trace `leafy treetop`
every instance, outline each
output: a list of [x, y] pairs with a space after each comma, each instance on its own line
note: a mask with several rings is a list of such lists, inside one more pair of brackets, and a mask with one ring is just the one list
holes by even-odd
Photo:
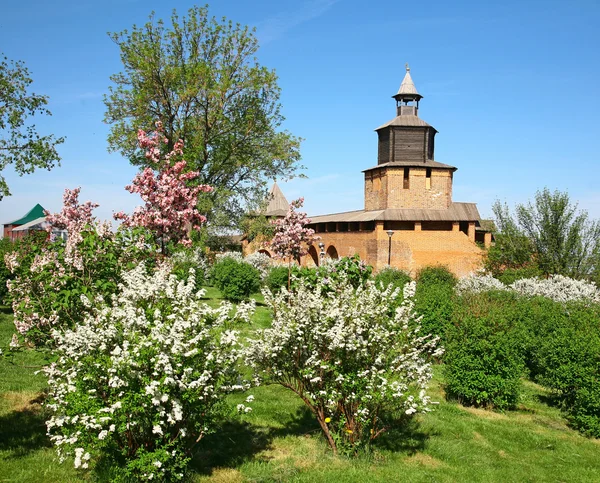
[[184, 143], [183, 154], [188, 163], [188, 169], [199, 173], [198, 182], [216, 188], [201, 200], [201, 212], [212, 213], [211, 224], [223, 226], [237, 223], [242, 204], [264, 198], [267, 179], [285, 179], [294, 175], [299, 157], [299, 139], [278, 128], [284, 119], [280, 111], [279, 89], [275, 72], [259, 65], [254, 56], [259, 48], [254, 34], [248, 28], [224, 19], [220, 21], [208, 17], [208, 8], [192, 7], [185, 18], [180, 18], [174, 10], [170, 29], [152, 15], [146, 25], [110, 35], [120, 49], [124, 70], [110, 77], [114, 84], [105, 98], [106, 110], [105, 122], [112, 125], [108, 140], [109, 150], [121, 152], [134, 165], [155, 167], [138, 145], [135, 133], [140, 129], [149, 130], [157, 119], [162, 122], [166, 144], [160, 148], [165, 152], [171, 152], [179, 139]]
[[[10, 165], [14, 165], [14, 169], [19, 175], [30, 174], [37, 168], [44, 168], [49, 170], [59, 163], [60, 159], [55, 146], [64, 142], [64, 137], [56, 138], [52, 135], [41, 136], [37, 131], [35, 125], [26, 123], [27, 119], [37, 114], [51, 115], [50, 111], [45, 107], [48, 102], [47, 96], [39, 95], [28, 91], [29, 87], [33, 81], [30, 76], [29, 72], [22, 61], [10, 61], [5, 56], [0, 63], [0, 173]], [[5, 196], [10, 196], [10, 190], [4, 177], [0, 174], [0, 200]]]

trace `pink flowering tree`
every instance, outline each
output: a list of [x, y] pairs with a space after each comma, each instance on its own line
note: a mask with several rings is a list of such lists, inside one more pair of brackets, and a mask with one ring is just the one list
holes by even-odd
[[[79, 187], [72, 190], [66, 188], [63, 197], [63, 209], [58, 213], [51, 213], [45, 210], [46, 221], [49, 222], [48, 231], [50, 232], [54, 229], [67, 230], [67, 242], [65, 247], [67, 262], [82, 270], [82, 262], [77, 253], [77, 247], [83, 239], [82, 234], [86, 227], [92, 229], [96, 227], [96, 219], [91, 212], [100, 205], [89, 200], [82, 204], [79, 203], [79, 195], [82, 188]], [[103, 231], [111, 229], [103, 224], [97, 226]]]
[[13, 320], [18, 331], [29, 343], [36, 345], [53, 344], [54, 330], [76, 327], [91, 310], [89, 304], [99, 299], [110, 302], [121, 280], [121, 270], [140, 265], [141, 261], [147, 260], [147, 265], [151, 269], [157, 248], [146, 241], [141, 229], [113, 233], [110, 223], [97, 221], [92, 211], [99, 205], [89, 201], [79, 202], [80, 187], [72, 190], [66, 189], [63, 198], [64, 204], [60, 212], [52, 214], [46, 211], [46, 218], [52, 229], [67, 230], [66, 244], [62, 239], [51, 240], [48, 236], [29, 235], [5, 261], [7, 268], [11, 271], [12, 278], [7, 285], [14, 314]]
[[199, 177], [199, 172], [186, 170], [187, 162], [181, 159], [183, 144], [181, 140], [176, 143], [173, 150], [161, 159], [160, 143], [167, 143], [167, 139], [162, 133], [162, 125], [158, 122], [156, 131], [151, 135], [142, 130], [138, 130], [138, 141], [141, 148], [146, 149], [146, 157], [153, 166], [157, 166], [158, 174], [148, 167], [134, 177], [132, 184], [125, 187], [130, 192], [139, 194], [145, 204], [137, 208], [131, 216], [121, 212], [115, 213], [115, 219], [123, 221], [124, 225], [130, 227], [140, 226], [151, 230], [161, 242], [163, 249], [165, 241], [173, 241], [189, 246], [191, 242], [189, 235], [190, 229], [199, 229], [206, 219], [197, 208], [199, 193], [213, 191], [211, 186], [199, 184], [193, 186], [193, 181]]
[[314, 235], [314, 230], [306, 227], [306, 225], [311, 223], [311, 219], [307, 217], [306, 213], [295, 211], [303, 206], [304, 199], [300, 198], [291, 202], [289, 206], [289, 210], [284, 218], [271, 221], [275, 227], [275, 233], [269, 244], [274, 253], [276, 258], [283, 259], [288, 261], [288, 289], [290, 288], [291, 268], [291, 264], [293, 260], [300, 260], [300, 257], [308, 253], [308, 247], [320, 239], [320, 237]]

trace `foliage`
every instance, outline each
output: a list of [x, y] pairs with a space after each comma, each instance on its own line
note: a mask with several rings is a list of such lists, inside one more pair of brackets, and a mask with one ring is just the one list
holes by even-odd
[[288, 281], [288, 267], [280, 266], [272, 266], [268, 272], [264, 280], [265, 287], [272, 293], [278, 293], [283, 287], [287, 287]]
[[491, 275], [486, 273], [481, 274], [475, 274], [468, 277], [461, 278], [457, 283], [455, 289], [457, 294], [461, 295], [468, 294], [474, 294], [496, 290], [508, 290], [507, 286], [499, 280], [495, 278]]
[[[517, 409], [495, 417], [482, 411], [465, 410], [452, 401], [446, 401], [441, 387], [443, 366], [436, 364], [427, 394], [438, 403], [434, 411], [392, 429], [375, 440], [370, 454], [356, 458], [340, 458], [327, 451], [317, 423], [300, 398], [278, 384], [253, 388], [252, 412], [243, 415], [240, 420], [232, 417], [222, 421], [214, 433], [207, 435], [194, 448], [195, 457], [189, 468], [191, 480], [219, 481], [231, 477], [244, 481], [269, 481], [296, 480], [353, 483], [359, 481], [394, 482], [399, 474], [407, 481], [506, 481], [509, 474], [512, 481], [554, 481], [558, 474], [563, 481], [595, 481], [600, 471], [597, 440], [582, 437], [567, 426], [564, 415], [549, 397], [549, 389], [523, 380], [523, 394]], [[72, 461], [58, 464], [54, 448], [48, 446], [43, 409], [37, 404], [47, 382], [43, 374], [36, 374], [38, 367], [52, 362], [49, 351], [23, 350], [15, 351], [13, 361], [0, 357], [0, 474], [26, 482], [79, 482], [88, 479], [73, 467]], [[0, 314], [0, 349], [6, 349], [14, 331], [12, 315]], [[264, 307], [258, 307], [252, 323], [242, 328], [252, 334], [258, 327], [270, 326], [270, 319]], [[232, 406], [245, 402], [247, 394], [233, 393], [225, 401]], [[210, 296], [214, 290], [208, 290], [203, 299], [213, 307], [220, 301]], [[528, 304], [551, 301], [542, 298], [526, 299]], [[110, 480], [109, 475], [100, 475], [99, 481]]]
[[110, 301], [120, 280], [120, 273], [123, 268], [130, 267], [153, 257], [153, 247], [145, 242], [152, 237], [142, 231], [130, 232], [125, 230], [113, 235], [109, 225], [96, 223], [90, 211], [97, 205], [89, 202], [82, 204], [78, 203], [79, 189], [71, 190], [66, 189], [64, 197], [65, 205], [60, 213], [47, 216], [55, 226], [69, 229], [66, 242], [61, 239], [50, 241], [46, 233], [41, 237], [28, 237], [27, 241], [21, 243], [18, 251], [5, 256], [5, 262], [14, 277], [8, 286], [14, 314], [14, 322], [17, 329], [30, 342], [37, 345], [51, 342], [52, 330], [71, 328], [81, 321], [88, 311], [82, 296], [87, 300], [100, 296]]
[[238, 262], [242, 263], [244, 260], [243, 254], [241, 252], [231, 251], [224, 251], [226, 252], [218, 253], [215, 256], [215, 261], [218, 262], [223, 260], [226, 258], [230, 258]]
[[192, 248], [181, 246], [171, 255], [171, 262], [173, 265], [173, 273], [177, 276], [179, 280], [184, 280], [188, 278], [191, 269], [193, 269], [195, 274], [195, 283], [198, 290], [200, 289], [207, 279], [209, 272], [209, 265], [205, 251], [200, 248]]
[[578, 210], [576, 205], [571, 202], [568, 194], [558, 191], [552, 192], [546, 188], [536, 193], [534, 202], [516, 205], [516, 219], [511, 213], [507, 206], [496, 203], [494, 210], [502, 232], [496, 237], [497, 243], [488, 256], [488, 265], [494, 275], [498, 275], [503, 268], [525, 268], [533, 261], [545, 275], [558, 274], [576, 278], [592, 277], [596, 275], [600, 260], [600, 222], [589, 220], [587, 212]]
[[536, 379], [542, 384], [552, 389], [563, 408], [568, 412], [570, 420], [574, 427], [593, 437], [600, 437], [600, 342], [600, 306], [596, 305], [587, 307], [571, 303], [563, 309], [555, 310], [560, 316], [553, 320], [553, 324], [545, 328], [544, 332], [539, 333], [532, 350], [532, 357], [536, 372]]
[[495, 277], [499, 277], [505, 270], [514, 270], [523, 269], [533, 265], [535, 267], [534, 256], [534, 248], [530, 240], [523, 232], [514, 219], [508, 206], [497, 201], [492, 206], [495, 218], [495, 223], [499, 231], [494, 234], [495, 243], [489, 247], [484, 260], [484, 265], [486, 269], [492, 273]]
[[119, 152], [135, 165], [155, 167], [138, 148], [134, 134], [140, 129], [148, 130], [158, 118], [162, 123], [167, 142], [164, 148], [169, 153], [180, 138], [185, 143], [184, 154], [191, 170], [199, 172], [198, 182], [215, 188], [201, 203], [202, 213], [212, 212], [212, 225], [230, 225], [238, 220], [243, 202], [262, 200], [266, 187], [266, 179], [284, 179], [293, 176], [299, 156], [299, 139], [279, 129], [284, 119], [280, 111], [279, 97], [280, 93], [275, 72], [259, 65], [255, 57], [258, 47], [257, 39], [248, 28], [224, 19], [220, 22], [214, 18], [209, 18], [208, 9], [194, 6], [181, 18], [174, 11], [170, 28], [152, 16], [146, 25], [110, 35], [120, 49], [123, 71], [111, 77], [113, 84], [104, 100], [106, 107], [105, 122], [112, 124], [108, 141], [110, 150]]
[[458, 281], [456, 277], [446, 266], [440, 265], [435, 266], [428, 266], [421, 269], [417, 274], [417, 282], [421, 285], [448, 285], [454, 287]]
[[[145, 265], [141, 264], [121, 277], [123, 281], [112, 304], [100, 302], [80, 325], [61, 334], [56, 333], [58, 361], [43, 370], [48, 376], [50, 392], [46, 405], [53, 415], [47, 422], [48, 432], [61, 457], [74, 454], [74, 467], [85, 469], [93, 461], [99, 460], [102, 466], [111, 468], [111, 481], [182, 480], [194, 444], [211, 431], [226, 391], [245, 387], [240, 385], [235, 367], [239, 348], [236, 331], [229, 328], [231, 304], [214, 309], [200, 302], [202, 292], [196, 291], [192, 273], [188, 281], [178, 281], [171, 273], [172, 267], [165, 264], [148, 277]], [[241, 306], [236, 317], [247, 322], [253, 307]]]
[[272, 265], [272, 259], [266, 254], [259, 252], [254, 252], [245, 257], [244, 261], [252, 266], [259, 271], [262, 280], [264, 280], [268, 273]]
[[274, 234], [269, 244], [274, 253], [277, 258], [292, 261], [298, 261], [300, 257], [308, 253], [308, 247], [321, 238], [314, 235], [314, 230], [306, 227], [311, 221], [304, 212], [297, 212], [296, 210], [302, 207], [304, 202], [303, 197], [291, 202], [286, 216], [272, 221], [274, 228]]
[[230, 257], [226, 257], [215, 263], [213, 267], [211, 277], [214, 284], [221, 292], [224, 298], [234, 302], [238, 302], [247, 299], [251, 294], [259, 291], [260, 287], [260, 275], [259, 271], [249, 264], [242, 261], [237, 261]]
[[384, 288], [391, 284], [395, 287], [403, 288], [405, 284], [411, 282], [411, 277], [407, 273], [403, 271], [390, 266], [384, 268], [377, 273], [374, 278], [375, 282], [379, 285], [382, 284]]
[[497, 277], [499, 281], [506, 285], [510, 285], [518, 280], [525, 279], [540, 277], [543, 275], [539, 267], [535, 264], [529, 264], [519, 268], [507, 268], [498, 273]]
[[[5, 255], [15, 252], [20, 244], [18, 239], [14, 241], [5, 237], [0, 240], [0, 304], [4, 304], [8, 293], [7, 282], [13, 278], [13, 276], [6, 264], [5, 259]], [[45, 231], [42, 236], [46, 236]]]
[[444, 373], [445, 379], [445, 387], [448, 397], [458, 399], [462, 404], [506, 409], [514, 408], [519, 399], [520, 391], [520, 381], [525, 369], [519, 334], [519, 328], [511, 317], [506, 315], [505, 303], [495, 304], [493, 299], [488, 299], [485, 293], [467, 300], [466, 305], [458, 306], [453, 315], [453, 322], [447, 333]]
[[361, 260], [359, 255], [355, 253], [355, 255], [327, 261], [323, 265], [327, 278], [332, 279], [332, 278], [336, 279], [343, 275], [350, 284], [355, 288], [362, 286], [371, 278], [373, 267]]
[[138, 193], [145, 203], [143, 207], [136, 209], [131, 216], [121, 212], [115, 213], [115, 219], [123, 221], [123, 225], [129, 227], [143, 227], [149, 229], [160, 241], [164, 252], [165, 243], [170, 241], [188, 246], [192, 244], [189, 233], [192, 229], [198, 230], [206, 220], [197, 207], [199, 194], [213, 191], [211, 186], [199, 184], [189, 188], [188, 184], [199, 177], [199, 172], [185, 171], [187, 164], [184, 160], [176, 161], [171, 167], [171, 162], [183, 154], [183, 141], [178, 141], [169, 153], [161, 159], [161, 143], [168, 143], [167, 137], [163, 137], [163, 129], [161, 124], [157, 122], [157, 131], [149, 137], [142, 129], [137, 132], [140, 148], [146, 149], [146, 157], [158, 171], [156, 175], [151, 168], [146, 168], [135, 176], [131, 185], [125, 186], [130, 193]]
[[241, 220], [241, 229], [249, 243], [256, 240], [258, 242], [265, 242], [270, 240], [274, 234], [274, 226], [263, 214], [259, 214], [251, 216], [247, 215]]
[[565, 303], [569, 302], [600, 303], [600, 289], [592, 282], [573, 279], [559, 275], [554, 275], [547, 278], [527, 278], [519, 279], [509, 285], [505, 285], [499, 280], [488, 274], [481, 274], [461, 279], [456, 286], [456, 291], [459, 295], [479, 293], [494, 290], [509, 291], [524, 297], [545, 297], [556, 302]]
[[424, 333], [436, 335], [440, 337], [443, 343], [445, 342], [446, 332], [451, 322], [455, 303], [454, 288], [457, 282], [457, 280], [453, 273], [445, 266], [434, 266], [430, 267], [426, 267], [419, 271], [417, 275], [417, 286], [415, 300], [415, 310], [421, 317], [421, 326]]
[[587, 211], [577, 212], [577, 205], [572, 204], [567, 193], [556, 191], [552, 193], [546, 188], [535, 195], [535, 204], [530, 202], [526, 205], [517, 205], [516, 210], [519, 223], [532, 242], [536, 252], [537, 262], [544, 274], [559, 274], [576, 277], [588, 275], [593, 266], [600, 258], [600, 224], [588, 220]]
[[362, 447], [367, 446], [400, 419], [429, 409], [430, 399], [424, 393], [431, 375], [431, 367], [428, 359], [431, 354], [440, 354], [441, 350], [436, 350], [437, 339], [419, 336], [418, 329], [409, 329], [416, 321], [412, 301], [414, 283], [406, 285], [403, 305], [391, 317], [388, 308], [398, 295], [398, 288], [379, 289], [372, 281], [356, 289], [342, 278], [332, 294], [322, 295], [322, 289], [313, 290], [300, 281], [293, 293], [284, 289], [276, 295], [264, 291], [265, 301], [273, 313], [273, 326], [261, 331], [256, 339], [250, 342], [247, 353], [247, 361], [265, 382], [280, 384], [297, 394], [314, 414], [332, 450], [354, 455]]
[[342, 281], [347, 282], [355, 288], [362, 286], [371, 278], [373, 268], [360, 259], [358, 254], [348, 257], [343, 257], [339, 259], [332, 259], [326, 258], [320, 266], [316, 267], [301, 267], [294, 265], [291, 271], [292, 274], [291, 285], [292, 290], [301, 283], [314, 290], [320, 290], [322, 294], [333, 293]]
[[[13, 165], [16, 173], [20, 175], [33, 173], [37, 168], [51, 169], [61, 161], [55, 146], [64, 142], [64, 137], [56, 138], [52, 135], [39, 136], [35, 125], [27, 123], [27, 119], [36, 115], [51, 115], [50, 111], [45, 107], [48, 103], [48, 97], [30, 92], [29, 88], [33, 81], [28, 70], [22, 61], [10, 61], [5, 56], [0, 63], [0, 172], [4, 171], [9, 165]], [[9, 188], [4, 177], [0, 174], [0, 200], [5, 196], [10, 196]]]

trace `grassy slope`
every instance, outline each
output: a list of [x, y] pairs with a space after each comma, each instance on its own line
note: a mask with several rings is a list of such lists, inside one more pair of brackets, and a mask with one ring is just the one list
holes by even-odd
[[[542, 387], [526, 382], [524, 399], [518, 411], [502, 413], [467, 408], [444, 401], [438, 373], [431, 388], [431, 393], [440, 404], [433, 413], [420, 416], [413, 426], [390, 434], [380, 442], [371, 455], [352, 460], [333, 457], [320, 437], [316, 424], [295, 396], [280, 387], [260, 387], [249, 392], [256, 396], [252, 413], [226, 423], [199, 445], [194, 461], [195, 481], [228, 481], [377, 482], [381, 481], [442, 482], [468, 481], [479, 482], [579, 482], [600, 481], [600, 441], [587, 439], [568, 428], [558, 409], [545, 405], [546, 395]], [[33, 375], [37, 367], [47, 362], [45, 356], [32, 352], [23, 352], [16, 355], [12, 364], [0, 358], [0, 482], [58, 482], [85, 481], [83, 475], [75, 473], [69, 461], [59, 465], [44, 435], [43, 415], [37, 399], [44, 386], [43, 375]], [[5, 349], [13, 332], [10, 316], [0, 314], [0, 347]], [[249, 336], [254, 328], [268, 326], [269, 314], [257, 296], [258, 307], [253, 327], [244, 328], [244, 333]], [[236, 404], [243, 401], [247, 395], [231, 396], [231, 403]], [[215, 299], [219, 295], [215, 289], [209, 288], [206, 296]]]
[[[20, 351], [11, 358], [0, 358], [0, 482], [70, 482], [81, 481], [71, 466], [67, 464], [59, 465], [54, 451], [45, 434], [46, 431], [40, 397], [45, 385], [45, 378], [43, 374], [35, 374], [41, 367], [49, 362], [48, 358], [39, 352], [31, 351]], [[1, 313], [0, 318], [0, 348], [6, 353], [7, 347], [14, 332], [14, 327], [11, 316]]]

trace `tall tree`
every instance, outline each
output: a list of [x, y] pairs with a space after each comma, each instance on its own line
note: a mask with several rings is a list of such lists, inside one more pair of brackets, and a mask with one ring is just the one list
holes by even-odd
[[596, 221], [589, 220], [587, 212], [578, 210], [577, 204], [571, 202], [568, 193], [564, 193], [557, 190], [552, 192], [546, 188], [536, 193], [534, 203], [529, 202], [525, 205], [517, 205], [516, 210], [518, 221], [524, 232], [530, 239], [534, 247], [540, 269], [545, 273], [556, 273], [578, 277], [590, 275], [598, 258], [598, 252], [600, 248], [600, 224]]
[[496, 236], [496, 243], [488, 252], [487, 266], [493, 271], [498, 272], [505, 268], [522, 268], [533, 263], [545, 274], [559, 274], [579, 278], [585, 277], [598, 279], [600, 274], [600, 222], [589, 219], [587, 212], [578, 209], [577, 205], [572, 203], [567, 193], [556, 191], [552, 192], [546, 188], [536, 193], [534, 201], [516, 205], [515, 217], [506, 205], [496, 202], [493, 208], [499, 230]]
[[[56, 138], [52, 135], [42, 136], [38, 134], [35, 125], [27, 123], [27, 118], [37, 114], [52, 115], [46, 107], [49, 97], [29, 92], [29, 87], [33, 81], [28, 70], [22, 61], [10, 61], [7, 57], [0, 55], [2, 59], [0, 63], [0, 173], [10, 165], [14, 165], [14, 169], [20, 176], [34, 172], [36, 168], [50, 169], [59, 164], [60, 158], [56, 150], [56, 146], [64, 141], [64, 138]], [[4, 176], [0, 175], [0, 199], [11, 194]]]
[[493, 212], [495, 216], [495, 224], [498, 231], [495, 234], [495, 243], [489, 248], [485, 262], [485, 266], [489, 270], [496, 276], [508, 269], [522, 269], [528, 266], [534, 265], [534, 248], [532, 242], [518, 225], [511, 212], [507, 204], [496, 201], [492, 207]]
[[[147, 25], [109, 35], [120, 48], [124, 71], [112, 76], [113, 85], [104, 100], [107, 108], [105, 122], [112, 125], [108, 140], [109, 150], [121, 152], [134, 165], [155, 167], [137, 144], [137, 130], [151, 131], [157, 120], [162, 123], [167, 141], [162, 148], [166, 152], [171, 152], [179, 138], [184, 142], [184, 155], [189, 169], [201, 173], [197, 182], [215, 187], [200, 204], [203, 211], [212, 211], [212, 223], [227, 224], [222, 220], [237, 220], [243, 204], [265, 196], [267, 179], [292, 177], [298, 166], [300, 140], [286, 131], [279, 130], [283, 119], [279, 99], [280, 93], [275, 72], [260, 65], [254, 56], [258, 48], [257, 40], [249, 28], [223, 19], [208, 18], [208, 8], [192, 7], [185, 18], [180, 18], [174, 10], [170, 29], [152, 14]], [[221, 215], [221, 223], [215, 217], [217, 212]]]

